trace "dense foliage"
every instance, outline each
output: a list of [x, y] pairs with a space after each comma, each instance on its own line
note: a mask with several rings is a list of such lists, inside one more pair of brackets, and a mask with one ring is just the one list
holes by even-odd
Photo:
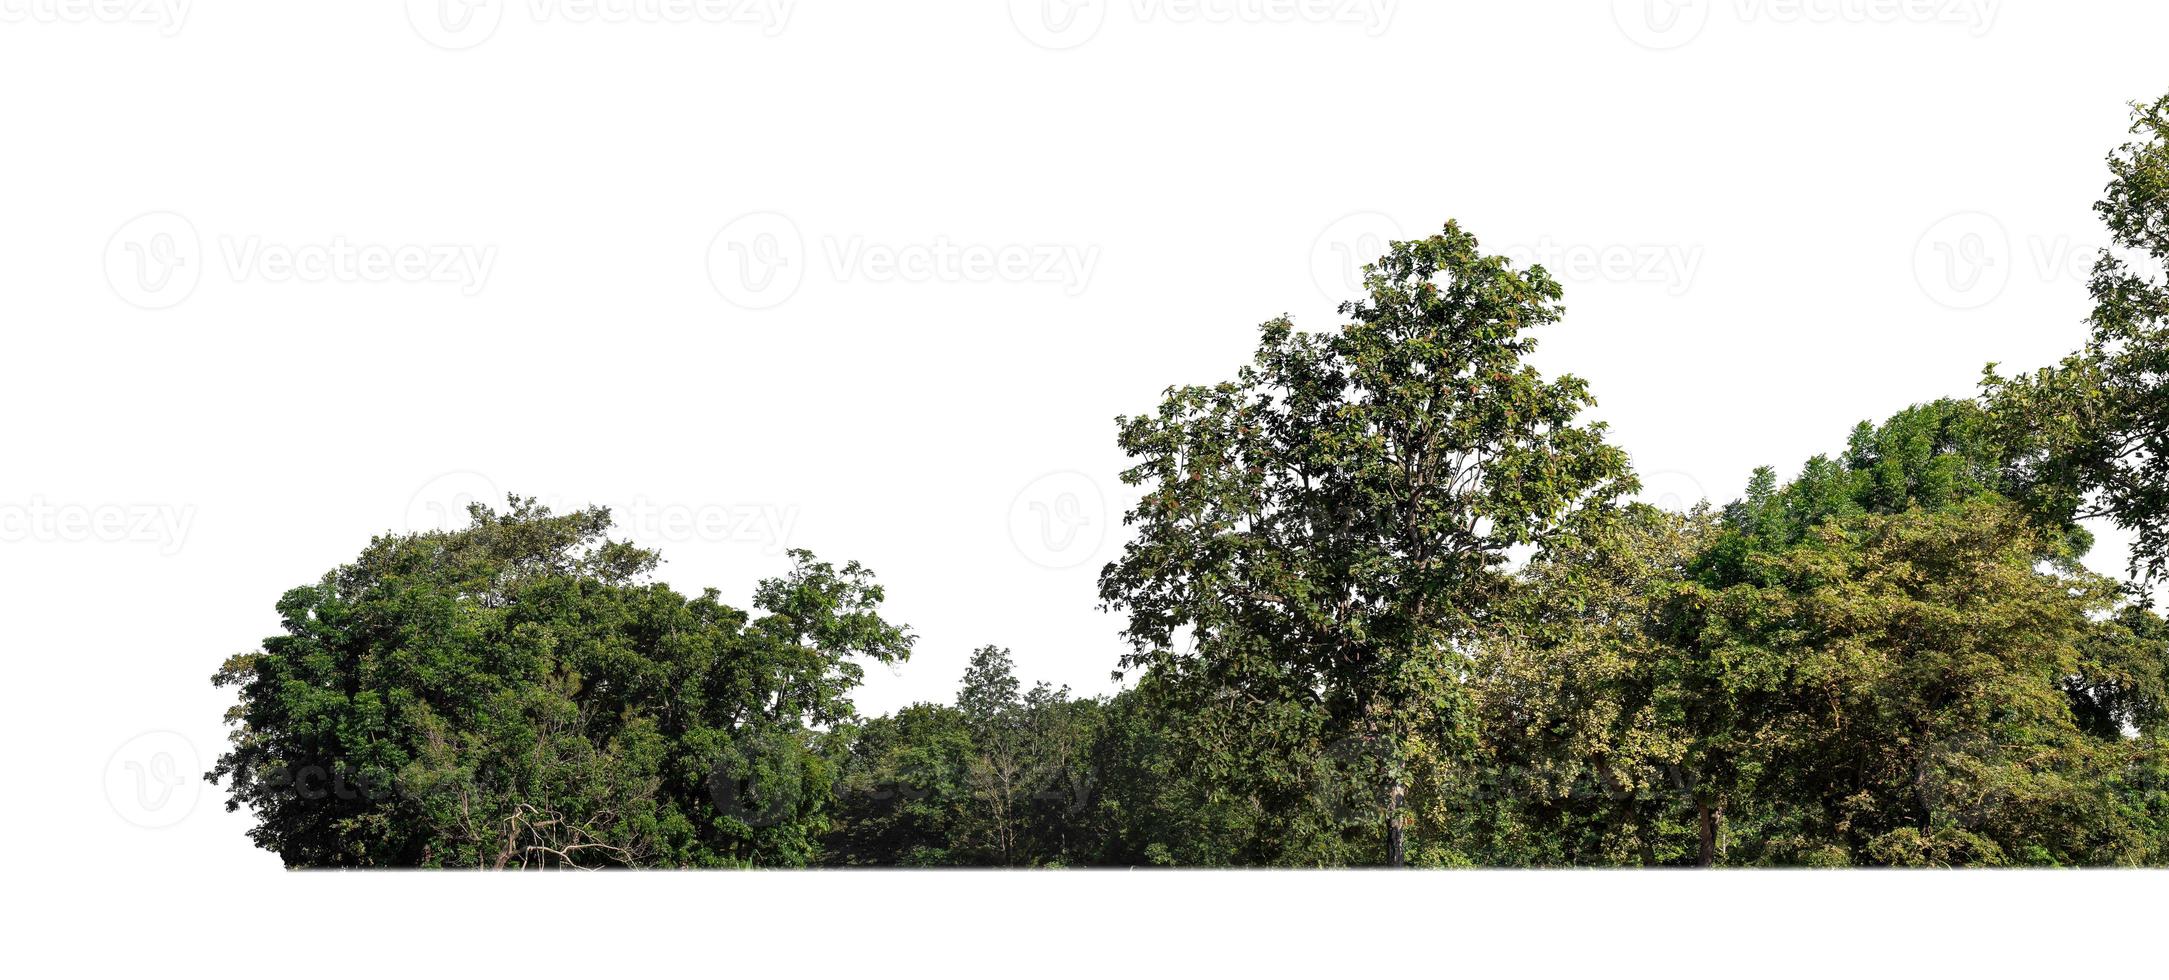
[[912, 636], [878, 617], [882, 589], [856, 564], [839, 569], [798, 551], [789, 575], [760, 584], [760, 617], [723, 605], [712, 591], [691, 599], [643, 579], [658, 556], [606, 537], [610, 515], [601, 509], [561, 515], [517, 499], [501, 514], [478, 504], [465, 531], [378, 537], [358, 559], [281, 598], [284, 632], [224, 664], [214, 682], [239, 688], [232, 747], [210, 775], [232, 780], [230, 807], [249, 805], [260, 819], [253, 837], [292, 866], [577, 867], [608, 865], [730, 866], [809, 863], [833, 802], [833, 769], [818, 730], [853, 717], [848, 692], [862, 676], [854, 655], [892, 662], [908, 656]]
[[[556, 514], [517, 498], [455, 532], [380, 536], [355, 560], [280, 599], [283, 633], [228, 661], [214, 681], [237, 688], [232, 747], [209, 775], [258, 816], [255, 840], [295, 867], [1565, 865], [1957, 866], [2169, 864], [2169, 626], [2150, 603], [2169, 558], [2169, 98], [2141, 107], [2098, 209], [2112, 235], [2090, 281], [2095, 308], [2083, 347], [2057, 365], [2009, 378], [1990, 367], [1978, 398], [1929, 401], [1853, 430], [1842, 452], [1755, 472], [1740, 500], [1678, 512], [1628, 501], [1636, 480], [1580, 380], [1535, 372], [1530, 330], [1561, 317], [1561, 288], [1541, 267], [1517, 269], [1454, 224], [1381, 257], [1339, 331], [1310, 335], [1276, 319], [1231, 381], [1171, 388], [1153, 412], [1119, 420], [1134, 537], [1100, 578], [1101, 602], [1128, 617], [1121, 692], [1101, 699], [1019, 681], [1009, 649], [976, 650], [952, 704], [919, 704], [866, 720], [850, 701], [865, 661], [904, 661], [914, 637], [881, 617], [882, 590], [860, 565], [832, 566], [802, 552], [754, 593], [759, 616], [651, 582], [657, 555], [609, 538], [606, 510]], [[2090, 519], [2131, 532], [2126, 576], [2086, 571]]]

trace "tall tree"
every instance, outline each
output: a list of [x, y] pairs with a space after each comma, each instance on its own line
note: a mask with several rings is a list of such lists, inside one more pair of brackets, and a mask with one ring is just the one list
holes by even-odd
[[1543, 540], [1563, 513], [1632, 488], [1625, 456], [1579, 416], [1593, 403], [1583, 382], [1571, 375], [1548, 381], [1524, 361], [1536, 344], [1528, 332], [1561, 318], [1560, 286], [1540, 265], [1524, 271], [1480, 251], [1474, 237], [1450, 222], [1437, 236], [1396, 244], [1365, 273], [1367, 297], [1340, 308], [1352, 321], [1330, 336], [1301, 334], [1284, 318], [1265, 323], [1255, 359], [1230, 382], [1171, 389], [1155, 414], [1119, 420], [1120, 443], [1135, 461], [1123, 478], [1147, 491], [1126, 518], [1137, 536], [1101, 575], [1102, 600], [1129, 613], [1127, 669], [1159, 671], [1192, 699], [1223, 698], [1274, 706], [1252, 717], [1319, 720], [1329, 743], [1354, 746], [1377, 765], [1386, 864], [1404, 864], [1405, 753], [1417, 737], [1459, 724], [1464, 644], [1504, 587], [1507, 549]]
[[2128, 571], [2139, 593], [2169, 579], [2169, 95], [2135, 108], [2132, 132], [2140, 137], [2110, 154], [2111, 181], [2095, 208], [2109, 231], [2112, 247], [2102, 250], [2088, 283], [2094, 304], [2087, 346], [2058, 365], [2007, 379], [1988, 366], [1983, 388], [2021, 462], [2037, 482], [2052, 491], [2056, 509], [2075, 518], [2102, 517], [2133, 534]]
[[1029, 741], [1030, 721], [1023, 709], [1010, 650], [988, 644], [973, 653], [956, 700], [973, 737], [973, 750], [967, 758], [966, 779], [978, 811], [974, 826], [979, 831], [980, 844], [996, 864], [1016, 865], [1021, 855], [1024, 814], [1037, 782], [1036, 761]]

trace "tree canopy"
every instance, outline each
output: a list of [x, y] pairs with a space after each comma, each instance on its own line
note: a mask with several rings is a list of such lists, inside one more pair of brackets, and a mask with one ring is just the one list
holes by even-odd
[[[2074, 354], [2028, 374], [1987, 369], [1977, 397], [1932, 399], [1855, 427], [1834, 452], [1754, 471], [1738, 499], [1675, 511], [1629, 500], [1638, 484], [1583, 381], [1533, 369], [1534, 330], [1563, 317], [1563, 290], [1545, 269], [1487, 255], [1461, 226], [1389, 246], [1331, 331], [1305, 333], [1284, 317], [1265, 322], [1251, 360], [1220, 381], [1172, 387], [1145, 413], [1115, 420], [1138, 501], [1125, 518], [1133, 536], [1099, 578], [1099, 601], [1126, 625], [1110, 697], [1020, 680], [1013, 651], [994, 643], [972, 652], [954, 698], [865, 719], [852, 702], [866, 662], [904, 663], [916, 643], [867, 569], [794, 551], [744, 611], [655, 582], [658, 554], [612, 537], [607, 509], [556, 514], [526, 498], [473, 508], [462, 530], [377, 536], [355, 559], [280, 597], [281, 632], [227, 661], [212, 680], [235, 691], [230, 748], [207, 774], [258, 819], [252, 837], [294, 867], [1596, 866], [2076, 866], [2169, 864], [2169, 625], [2151, 604], [2169, 561], [2169, 98], [2134, 108], [2133, 141], [2113, 152], [2099, 212], [2112, 238], [2088, 282], [2094, 309]], [[2091, 521], [2130, 532], [2120, 576], [2087, 571]]]
[[820, 730], [856, 716], [848, 694], [863, 675], [858, 656], [890, 663], [908, 658], [913, 636], [879, 617], [882, 588], [856, 563], [837, 568], [799, 551], [788, 574], [759, 584], [760, 617], [722, 604], [713, 590], [691, 599], [649, 580], [657, 554], [608, 538], [610, 515], [601, 508], [560, 515], [515, 498], [502, 513], [477, 504], [465, 530], [377, 537], [359, 557], [281, 598], [282, 633], [225, 663], [213, 681], [239, 689], [231, 747], [209, 775], [232, 781], [230, 808], [249, 805], [260, 819], [253, 837], [292, 866], [589, 867], [613, 865], [720, 866], [810, 863], [833, 804], [833, 768]]

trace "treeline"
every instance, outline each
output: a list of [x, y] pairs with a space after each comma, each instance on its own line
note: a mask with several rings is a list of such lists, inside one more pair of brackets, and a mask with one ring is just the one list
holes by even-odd
[[[2133, 141], [2112, 153], [2088, 340], [2058, 365], [2011, 377], [1989, 367], [1977, 396], [1928, 402], [1854, 430], [1841, 453], [1754, 474], [1742, 499], [1679, 513], [1631, 501], [1638, 482], [1579, 378], [1546, 378], [1527, 364], [1534, 329], [1562, 316], [1560, 285], [1541, 267], [1515, 268], [1456, 225], [1382, 255], [1336, 333], [1267, 322], [1253, 360], [1221, 383], [1170, 388], [1160, 406], [1117, 425], [1141, 502], [1125, 518], [1134, 535], [1100, 578], [1100, 602], [1127, 618], [1121, 693], [1101, 699], [1018, 681], [1009, 650], [977, 650], [954, 700], [862, 719], [849, 701], [865, 662], [906, 660], [915, 637], [882, 616], [883, 591], [866, 569], [795, 552], [787, 575], [761, 583], [750, 612], [653, 582], [656, 554], [610, 538], [606, 510], [556, 514], [517, 498], [457, 531], [377, 537], [357, 560], [282, 598], [283, 633], [228, 661], [214, 681], [237, 688], [232, 748], [208, 775], [260, 818], [253, 837], [296, 867], [1662, 865], [2169, 865], [2169, 629], [2149, 599], [2169, 574], [2169, 98], [2136, 109]], [[2097, 518], [2132, 533], [2127, 574], [2111, 579], [2082, 567]]]
[[2169, 863], [2169, 627], [2111, 580], [2077, 568], [2084, 532], [2047, 532], [1997, 486], [2009, 478], [1980, 404], [1951, 400], [1916, 407], [1854, 434], [1844, 455], [1814, 459], [1787, 485], [1761, 470], [1740, 502], [1681, 514], [1634, 503], [1583, 512], [1526, 568], [1456, 664], [1451, 710], [1432, 709], [1401, 745], [1334, 718], [1324, 697], [1264, 698], [1207, 662], [1156, 670], [1112, 699], [1074, 699], [1042, 686], [1019, 698], [1005, 650], [980, 650], [954, 706], [920, 705], [866, 723], [843, 763], [836, 843], [824, 860], [853, 865], [1333, 865], [1378, 863], [1387, 856], [1392, 786], [1402, 783], [1409, 863], [1444, 865], [2088, 865]]

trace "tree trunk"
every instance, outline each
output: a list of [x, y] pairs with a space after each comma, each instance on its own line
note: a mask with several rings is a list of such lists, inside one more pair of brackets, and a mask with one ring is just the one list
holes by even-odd
[[1395, 778], [1389, 787], [1387, 811], [1387, 832], [1388, 866], [1394, 868], [1404, 867], [1406, 863], [1402, 807], [1405, 794], [1405, 790], [1399, 779]]
[[1700, 845], [1696, 863], [1696, 867], [1710, 867], [1714, 865], [1716, 836], [1718, 824], [1721, 819], [1721, 807], [1714, 806], [1708, 802], [1698, 801]]

